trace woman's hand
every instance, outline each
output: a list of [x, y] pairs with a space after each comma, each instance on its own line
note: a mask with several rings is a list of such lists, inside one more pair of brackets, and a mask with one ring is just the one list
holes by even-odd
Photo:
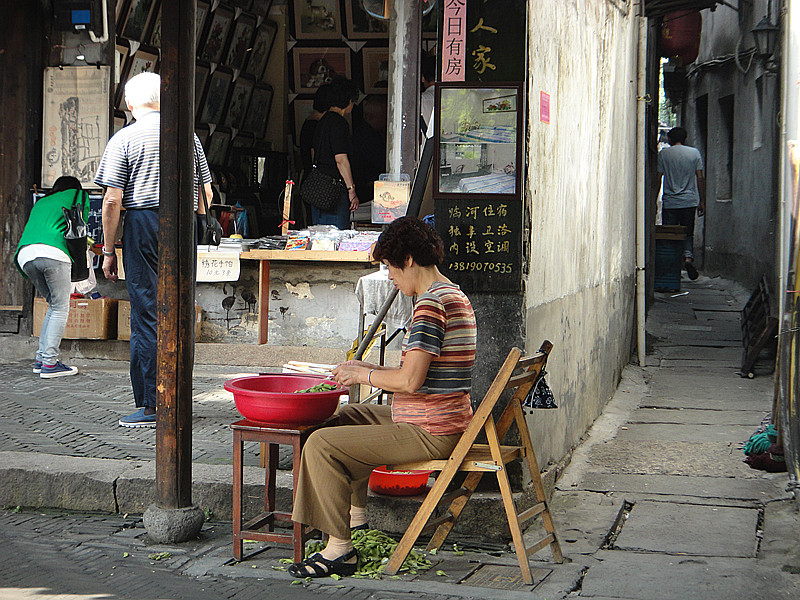
[[349, 386], [361, 383], [366, 383], [368, 374], [372, 367], [367, 363], [361, 361], [351, 360], [336, 366], [332, 371], [333, 379], [342, 385]]
[[354, 190], [350, 190], [349, 195], [350, 211], [353, 212], [357, 210], [359, 206], [359, 200]]

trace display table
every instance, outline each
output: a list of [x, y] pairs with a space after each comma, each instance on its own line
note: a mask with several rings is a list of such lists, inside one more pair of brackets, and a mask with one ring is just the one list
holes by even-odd
[[368, 264], [372, 261], [368, 252], [346, 251], [283, 250], [251, 250], [240, 254], [240, 260], [259, 260], [258, 295], [258, 344], [265, 344], [268, 340], [268, 321], [270, 292], [269, 288], [270, 266], [270, 261], [305, 262], [332, 262], [361, 263]]

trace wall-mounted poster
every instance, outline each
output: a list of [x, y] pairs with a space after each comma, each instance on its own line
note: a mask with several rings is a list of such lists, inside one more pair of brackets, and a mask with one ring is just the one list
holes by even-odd
[[84, 67], [47, 67], [44, 72], [44, 101], [43, 118], [42, 169], [41, 186], [50, 188], [56, 179], [64, 174], [77, 177], [84, 187], [96, 187], [93, 179], [109, 136], [109, 99], [112, 69], [108, 66], [88, 66]]
[[255, 135], [257, 141], [261, 141], [264, 137], [268, 118], [274, 93], [272, 86], [260, 84], [255, 87], [245, 118], [242, 125], [242, 129]]
[[209, 138], [207, 143], [208, 147], [206, 152], [208, 163], [217, 166], [224, 165], [230, 144], [231, 134], [217, 130]]
[[389, 69], [389, 53], [388, 48], [363, 48], [362, 51], [364, 86], [364, 92], [368, 94], [373, 93], [387, 93], [388, 89]]
[[149, 38], [149, 45], [160, 48], [161, 44], [161, 10], [160, 7], [153, 24], [151, 32]]
[[293, 0], [295, 35], [296, 39], [340, 39], [342, 35], [341, 18], [339, 0]]
[[242, 14], [236, 21], [225, 63], [229, 66], [235, 69], [241, 69], [248, 54], [248, 50], [252, 50], [251, 42], [256, 25], [256, 19], [250, 15]]
[[124, 25], [122, 29], [122, 36], [129, 39], [135, 40], [140, 42], [144, 41], [144, 34], [152, 15], [155, 4], [155, 0], [131, 0], [128, 10]]
[[252, 75], [259, 80], [263, 79], [264, 72], [275, 40], [277, 35], [278, 25], [274, 21], [266, 20], [261, 24], [256, 33], [251, 52], [248, 52], [249, 56], [248, 61], [246, 65], [245, 72]]
[[195, 26], [196, 32], [196, 42], [198, 49], [201, 42], [201, 35], [203, 32], [205, 23], [209, 10], [209, 4], [204, 1], [197, 1], [196, 18], [196, 22]]
[[223, 111], [232, 79], [232, 73], [217, 68], [211, 75], [200, 120], [203, 123], [220, 123], [223, 116]]
[[331, 82], [335, 76], [341, 75], [349, 79], [351, 75], [350, 50], [346, 48], [301, 48], [295, 47], [293, 51], [294, 57], [294, 74], [295, 92], [300, 93], [304, 92], [313, 93], [322, 85]]
[[233, 20], [233, 11], [223, 7], [219, 7], [213, 14], [213, 15], [203, 48], [200, 55], [200, 59], [216, 63], [221, 61], [226, 42]]
[[241, 127], [243, 121], [252, 95], [255, 81], [240, 76], [233, 85], [230, 102], [225, 115], [224, 126], [237, 129]]
[[362, 7], [358, 1], [352, 2], [345, 2], [348, 37], [352, 39], [388, 38], [388, 21], [381, 21], [370, 16]]

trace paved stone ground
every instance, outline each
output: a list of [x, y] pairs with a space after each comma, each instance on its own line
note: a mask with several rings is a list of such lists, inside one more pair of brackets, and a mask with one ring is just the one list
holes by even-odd
[[[81, 371], [77, 376], [49, 379], [41, 379], [31, 372], [31, 364], [22, 362], [5, 364], [0, 395], [0, 450], [25, 451], [80, 457], [155, 460], [155, 429], [132, 429], [118, 427], [118, 418], [135, 410], [128, 372], [105, 361], [77, 361]], [[193, 461], [210, 464], [232, 464], [232, 434], [228, 425], [242, 417], [236, 412], [232, 395], [223, 388], [224, 380], [249, 372], [245, 369], [238, 371], [229, 367], [214, 367], [202, 366], [195, 369], [193, 405]], [[257, 445], [249, 445], [245, 461], [247, 465], [258, 465]]]

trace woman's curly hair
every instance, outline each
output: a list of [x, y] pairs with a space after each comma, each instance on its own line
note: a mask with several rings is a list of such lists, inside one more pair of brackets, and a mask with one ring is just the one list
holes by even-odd
[[378, 261], [386, 260], [391, 266], [404, 269], [407, 257], [411, 256], [416, 264], [421, 266], [440, 265], [444, 256], [444, 248], [443, 241], [434, 228], [416, 217], [405, 216], [397, 219], [387, 226], [380, 236], [373, 250], [373, 258]]

